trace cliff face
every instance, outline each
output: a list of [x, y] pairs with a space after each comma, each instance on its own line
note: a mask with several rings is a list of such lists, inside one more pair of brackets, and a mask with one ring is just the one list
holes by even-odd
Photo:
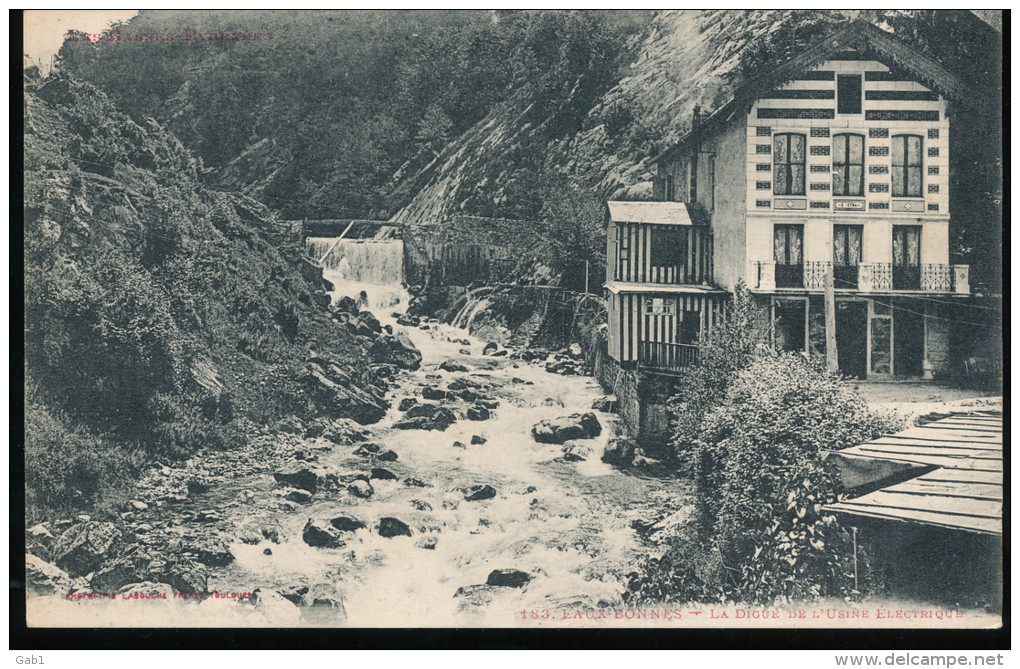
[[518, 194], [518, 186], [550, 173], [568, 174], [606, 199], [646, 199], [651, 196], [652, 160], [688, 132], [696, 105], [705, 116], [726, 103], [737, 88], [756, 72], [773, 67], [858, 17], [870, 21], [953, 67], [978, 67], [976, 74], [994, 82], [996, 74], [989, 70], [996, 57], [995, 32], [967, 12], [886, 11], [722, 11], [677, 10], [659, 12], [644, 31], [618, 81], [588, 109], [576, 132], [552, 136], [547, 129], [556, 125], [557, 108], [537, 109], [526, 96], [517, 96], [495, 109], [482, 121], [447, 146], [439, 158], [403, 179], [397, 190], [412, 197], [394, 218], [407, 223], [437, 222], [455, 213], [507, 216], [506, 209], [523, 205], [512, 201]]

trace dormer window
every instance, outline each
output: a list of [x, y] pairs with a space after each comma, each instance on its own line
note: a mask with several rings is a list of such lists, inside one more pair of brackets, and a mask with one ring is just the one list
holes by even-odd
[[774, 195], [805, 195], [805, 153], [806, 139], [804, 134], [782, 133], [774, 135]]
[[837, 114], [862, 114], [862, 75], [838, 75], [837, 80]]
[[859, 134], [835, 134], [832, 141], [832, 191], [834, 196], [864, 196], [864, 136]]

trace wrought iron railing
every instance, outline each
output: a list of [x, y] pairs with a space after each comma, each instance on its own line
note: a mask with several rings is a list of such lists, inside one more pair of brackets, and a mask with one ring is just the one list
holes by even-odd
[[800, 265], [787, 265], [766, 261], [750, 263], [748, 268], [749, 288], [767, 291], [779, 288], [813, 290], [824, 290], [825, 275], [831, 270], [833, 274], [834, 288], [838, 290], [857, 290], [861, 292], [892, 291], [913, 291], [969, 294], [969, 265], [929, 264], [901, 266], [890, 263], [862, 263], [858, 265], [835, 265], [827, 261], [807, 261]]
[[698, 345], [655, 342], [639, 342], [639, 364], [647, 368], [671, 371], [678, 371], [696, 365], [699, 358]]

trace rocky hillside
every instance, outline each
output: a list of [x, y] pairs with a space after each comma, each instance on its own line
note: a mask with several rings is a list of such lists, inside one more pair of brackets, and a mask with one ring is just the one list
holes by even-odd
[[325, 431], [340, 417], [370, 423], [384, 413], [383, 378], [402, 347], [354, 304], [332, 314], [319, 271], [302, 262], [297, 242], [266, 207], [248, 197], [198, 184], [198, 160], [155, 120], [134, 123], [93, 86], [56, 75], [42, 80], [29, 76], [25, 85], [25, 273], [26, 463], [29, 518], [115, 504], [122, 488], [154, 461], [171, 462], [202, 448], [236, 448], [260, 428], [278, 423]]
[[966, 71], [977, 84], [994, 84], [998, 73], [995, 67], [998, 33], [968, 12], [878, 11], [861, 12], [786, 10], [736, 11], [675, 10], [659, 12], [645, 30], [619, 80], [587, 110], [576, 132], [556, 133], [561, 107], [538, 108], [525, 94], [511, 98], [446, 147], [439, 159], [412, 175], [403, 175], [403, 190], [413, 197], [395, 218], [407, 222], [435, 222], [457, 213], [496, 215], [521, 204], [512, 202], [532, 173], [565, 173], [587, 185], [601, 196], [610, 199], [642, 199], [650, 197], [654, 158], [688, 133], [695, 106], [706, 116], [730, 100], [734, 91], [757, 72], [772, 67], [856, 19], [867, 19], [958, 70]]

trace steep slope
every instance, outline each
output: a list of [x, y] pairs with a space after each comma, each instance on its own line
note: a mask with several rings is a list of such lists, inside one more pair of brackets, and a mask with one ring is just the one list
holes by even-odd
[[968, 12], [763, 10], [759, 11], [681, 10], [660, 12], [647, 28], [632, 63], [621, 78], [587, 113], [578, 132], [553, 136], [545, 129], [556, 122], [557, 109], [537, 110], [525, 96], [516, 96], [491, 112], [484, 120], [446, 147], [439, 159], [406, 179], [400, 190], [416, 195], [394, 218], [408, 223], [440, 221], [454, 213], [507, 215], [505, 210], [528, 210], [529, 202], [520, 200], [518, 184], [536, 180], [536, 170], [568, 174], [607, 199], [642, 199], [651, 196], [652, 159], [688, 132], [695, 107], [707, 116], [730, 100], [734, 91], [757, 72], [773, 67], [856, 18], [869, 20], [955, 68], [969, 70], [978, 83], [994, 87], [995, 33]]
[[321, 277], [312, 272], [302, 277], [298, 244], [265, 207], [247, 197], [198, 185], [196, 159], [154, 120], [139, 125], [121, 113], [95, 87], [58, 76], [25, 82], [25, 257], [26, 462], [30, 515], [49, 509], [82, 509], [101, 502], [149, 461], [179, 458], [201, 447], [228, 448], [246, 439], [256, 427], [293, 416], [308, 420], [320, 415], [365, 418], [357, 401], [305, 392], [316, 387], [313, 367], [334, 366], [346, 375], [348, 387], [372, 390], [377, 381], [364, 359], [368, 343], [339, 327], [323, 304]]

